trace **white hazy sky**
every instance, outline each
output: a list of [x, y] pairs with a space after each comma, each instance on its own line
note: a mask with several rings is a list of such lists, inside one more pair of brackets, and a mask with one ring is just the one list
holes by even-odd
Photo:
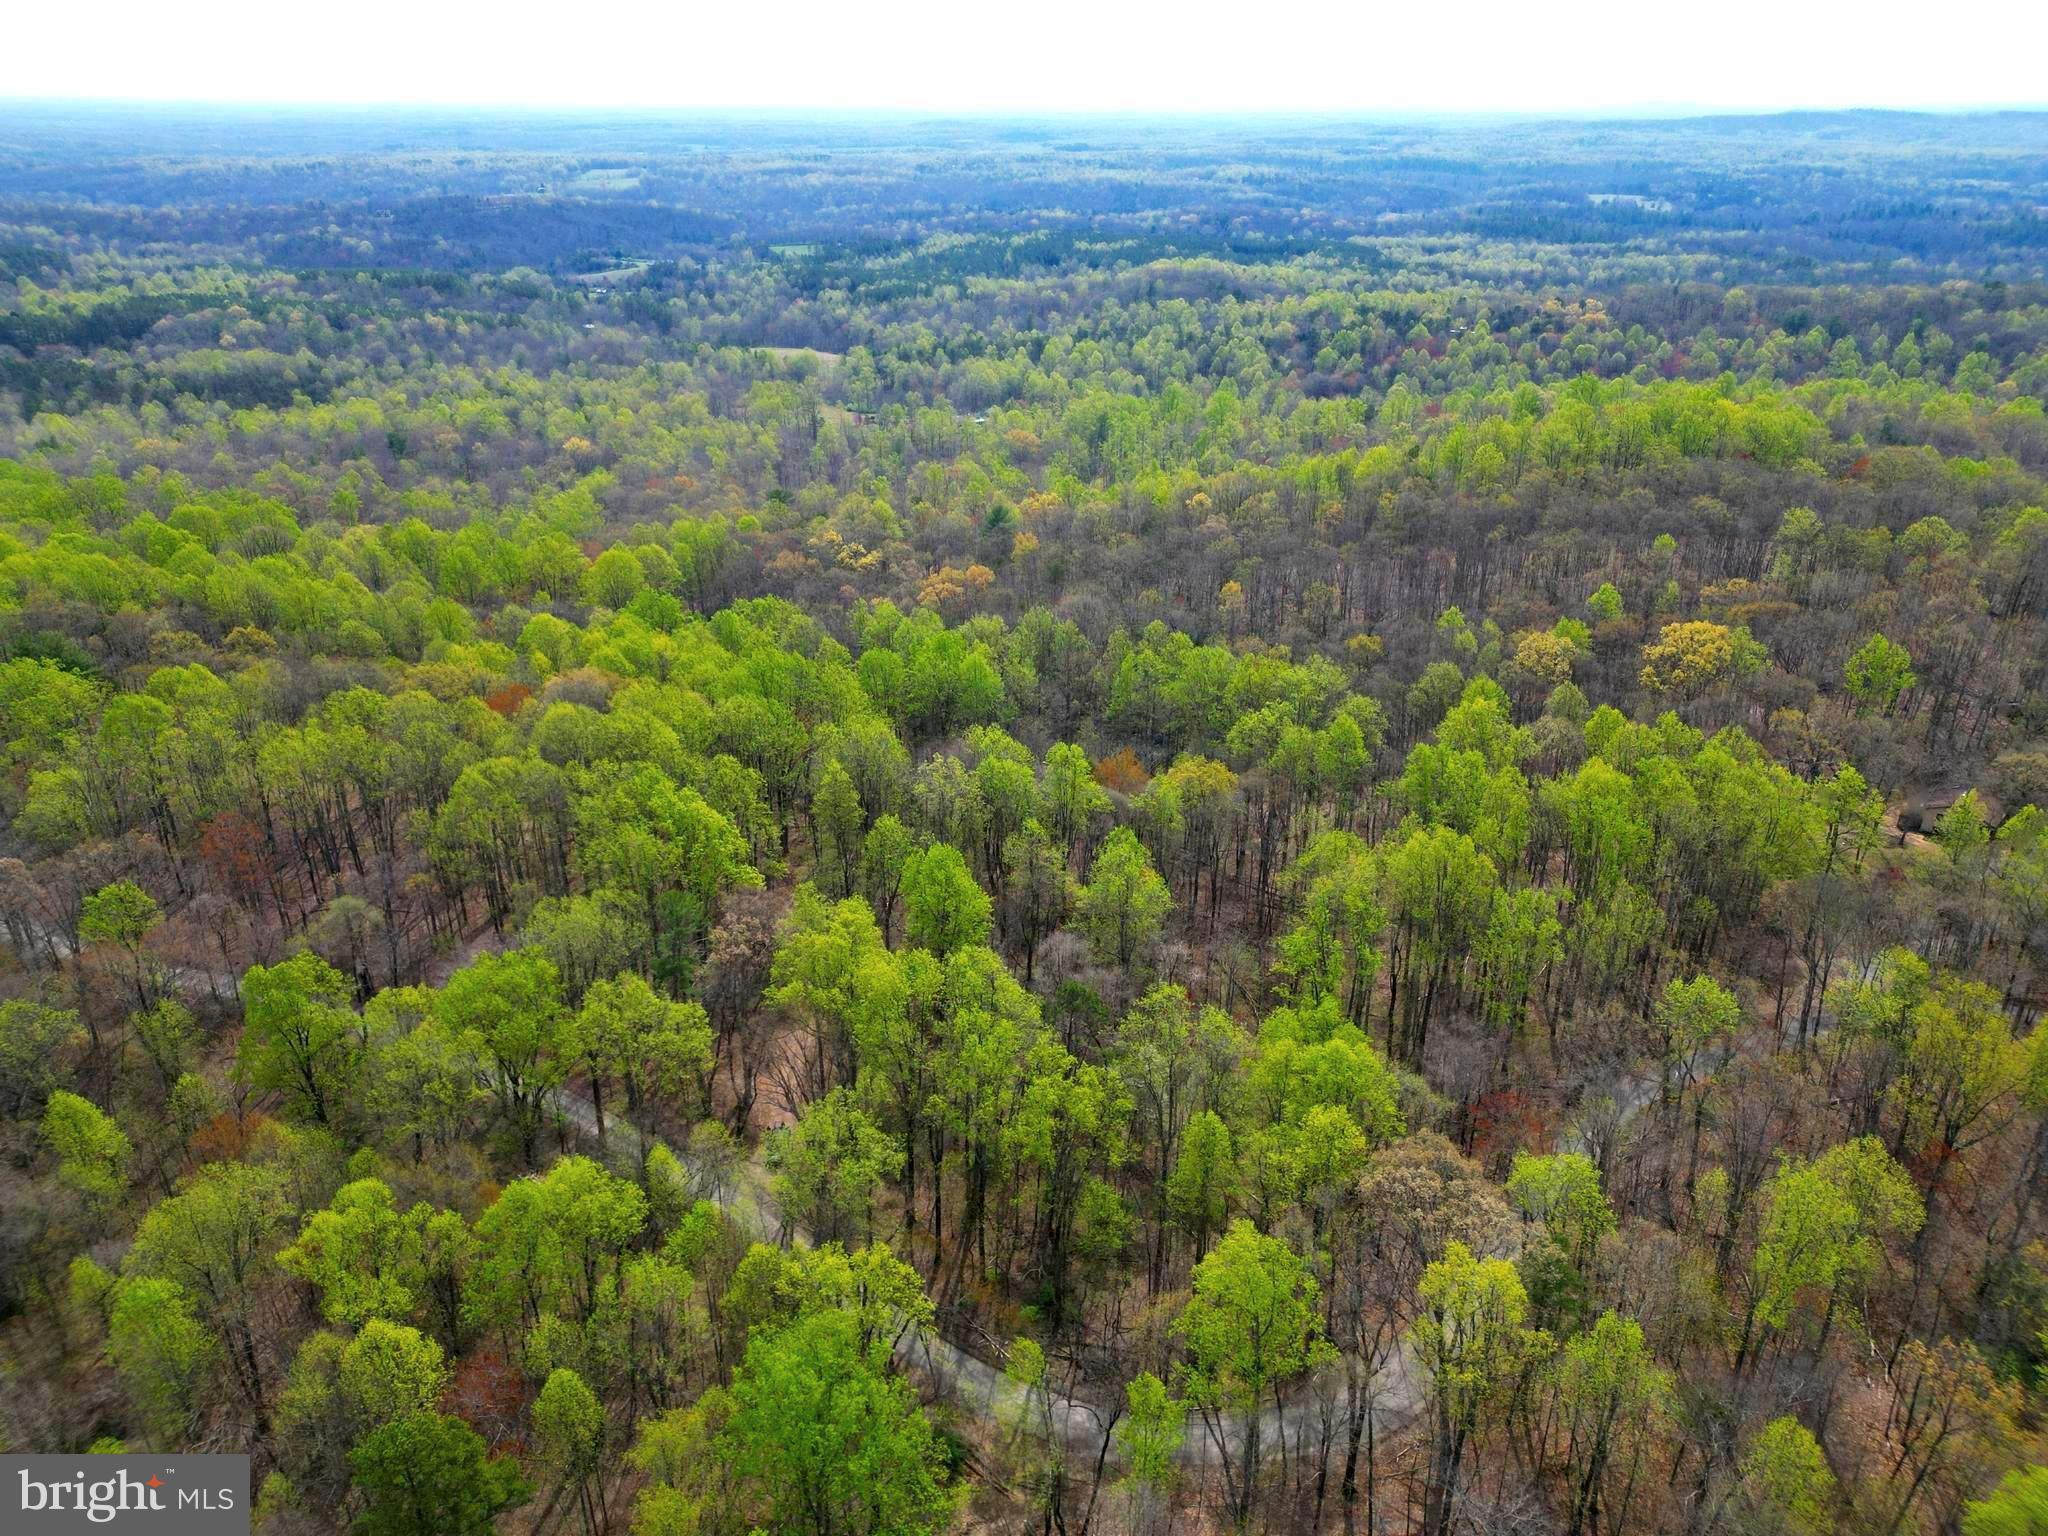
[[2048, 104], [2048, 0], [1571, 0], [1561, 3], [1287, 0], [1231, 5], [1120, 0], [719, 0], [450, 4], [442, 0], [203, 0], [104, 0], [81, 11], [45, 0], [19, 7], [5, 28], [13, 96], [187, 101], [1014, 112], [1545, 112], [1867, 106], [1977, 107]]

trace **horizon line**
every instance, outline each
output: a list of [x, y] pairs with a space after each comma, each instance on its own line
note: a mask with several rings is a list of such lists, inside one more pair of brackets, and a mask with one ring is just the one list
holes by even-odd
[[395, 100], [272, 101], [257, 99], [0, 95], [0, 114], [27, 114], [50, 109], [117, 111], [165, 115], [196, 112], [261, 113], [300, 118], [373, 113], [416, 113], [437, 115], [512, 114], [529, 119], [556, 117], [704, 120], [967, 121], [989, 123], [1358, 123], [1673, 122], [1721, 119], [1870, 116], [1965, 117], [2048, 115], [2048, 97], [2033, 102], [1818, 105], [1742, 105], [1649, 102], [1580, 108], [1417, 108], [1329, 107], [1216, 110], [880, 105], [803, 106], [791, 104], [716, 105], [468, 100]]

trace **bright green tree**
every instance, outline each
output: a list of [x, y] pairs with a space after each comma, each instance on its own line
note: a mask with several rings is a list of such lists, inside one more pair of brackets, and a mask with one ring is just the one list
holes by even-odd
[[773, 1193], [787, 1221], [807, 1229], [818, 1242], [858, 1233], [872, 1237], [874, 1199], [885, 1181], [900, 1174], [904, 1164], [903, 1144], [876, 1125], [849, 1090], [836, 1089], [825, 1098], [806, 1106], [796, 1124], [776, 1134], [771, 1151], [774, 1168]]
[[1382, 857], [1382, 899], [1388, 914], [1390, 950], [1399, 960], [1392, 970], [1389, 1011], [1392, 1018], [1390, 1053], [1396, 1060], [1412, 1065], [1420, 1064], [1436, 1002], [1449, 990], [1445, 983], [1462, 970], [1479, 943], [1499, 886], [1497, 867], [1468, 835], [1445, 825], [1418, 829]]
[[359, 1328], [373, 1318], [400, 1319], [410, 1317], [420, 1305], [427, 1278], [424, 1231], [433, 1213], [423, 1202], [401, 1213], [389, 1185], [373, 1177], [343, 1185], [326, 1209], [308, 1214], [295, 1241], [278, 1252], [278, 1262], [287, 1272], [320, 1289], [323, 1313], [330, 1322]]
[[1133, 1527], [1145, 1531], [1163, 1510], [1178, 1479], [1179, 1458], [1186, 1431], [1187, 1405], [1173, 1399], [1164, 1383], [1148, 1371], [1129, 1381], [1126, 1388], [1127, 1412], [1117, 1425], [1116, 1438], [1127, 1470], [1122, 1486], [1133, 1505]]
[[1661, 1042], [1662, 1090], [1667, 1099], [1689, 1088], [1703, 1056], [1731, 1040], [1742, 1023], [1741, 1003], [1726, 988], [1709, 976], [1699, 975], [1687, 981], [1674, 977], [1667, 983], [1652, 1013]]
[[122, 1280], [114, 1287], [108, 1320], [107, 1351], [128, 1392], [160, 1440], [169, 1445], [183, 1444], [187, 1423], [208, 1370], [220, 1356], [217, 1341], [197, 1317], [191, 1298], [173, 1280], [141, 1276]]
[[1006, 935], [1023, 948], [1025, 985], [1032, 984], [1037, 951], [1042, 941], [1061, 928], [1071, 910], [1076, 890], [1064, 851], [1044, 831], [1036, 819], [1026, 821], [1021, 830], [1010, 836], [1004, 847], [1004, 863], [1007, 870], [1003, 928]]
[[1985, 1138], [2003, 1123], [1998, 1111], [2025, 1082], [2029, 1061], [2027, 1043], [2013, 1039], [2001, 999], [1994, 987], [1945, 973], [1913, 1010], [1901, 1070], [1890, 1091], [1899, 1116], [1895, 1148], [1914, 1147], [1930, 1136], [1950, 1151], [1961, 1151]]
[[972, 876], [960, 851], [947, 843], [935, 843], [904, 861], [902, 886], [907, 941], [943, 957], [961, 948], [987, 943], [992, 927], [992, 901]]
[[1826, 1297], [1822, 1342], [1846, 1290], [1870, 1274], [1882, 1260], [1881, 1243], [1889, 1237], [1917, 1234], [1925, 1217], [1922, 1200], [1911, 1180], [1875, 1138], [1867, 1137], [1834, 1147], [1813, 1162], [1786, 1161], [1764, 1190], [1765, 1208], [1746, 1281], [1747, 1303], [1735, 1363], [1741, 1372], [1760, 1329], [1781, 1330], [1788, 1326], [1802, 1296], [1815, 1294]]
[[1571, 1493], [1570, 1531], [1599, 1531], [1603, 1527], [1603, 1504], [1609, 1501], [1613, 1483], [1632, 1488], [1645, 1456], [1652, 1450], [1659, 1419], [1668, 1409], [1673, 1390], [1672, 1374], [1654, 1363], [1638, 1323], [1612, 1312], [1603, 1313], [1592, 1329], [1566, 1344], [1556, 1362], [1556, 1384], [1564, 1424]]
[[1764, 1536], [1819, 1536], [1835, 1528], [1832, 1516], [1837, 1481], [1820, 1446], [1803, 1424], [1791, 1417], [1779, 1417], [1763, 1425], [1751, 1442], [1739, 1464], [1729, 1512], [1734, 1528]]
[[1961, 1529], [1964, 1536], [2038, 1536], [2048, 1529], [2048, 1465], [2010, 1471], [1986, 1498], [1970, 1502], [1964, 1510]]
[[635, 1501], [632, 1536], [702, 1536], [718, 1529], [735, 1502], [731, 1474], [717, 1442], [735, 1407], [730, 1393], [720, 1386], [702, 1392], [696, 1403], [641, 1420], [638, 1438], [626, 1459], [650, 1479]]
[[1169, 889], [1154, 867], [1150, 856], [1131, 828], [1119, 827], [1103, 842], [1075, 904], [1077, 917], [1099, 960], [1128, 969], [1141, 949], [1155, 937], [1173, 905]]
[[707, 1013], [696, 1001], [674, 1002], [662, 997], [638, 974], [627, 972], [588, 987], [575, 1029], [585, 1046], [599, 1141], [604, 1141], [604, 1084], [615, 1081], [624, 1088], [628, 1112], [637, 1112], [650, 1088], [670, 1099], [708, 1072], [713, 1062], [713, 1036]]
[[0, 1112], [17, 1119], [43, 1102], [63, 1078], [63, 1052], [74, 1040], [82, 1038], [76, 1010], [51, 1008], [24, 997], [0, 1003]]
[[356, 1423], [372, 1426], [433, 1408], [447, 1388], [449, 1373], [441, 1346], [412, 1327], [372, 1317], [338, 1354], [335, 1385]]
[[549, 1375], [533, 1406], [532, 1415], [543, 1461], [564, 1488], [574, 1488], [585, 1533], [603, 1530], [609, 1519], [601, 1477], [606, 1425], [604, 1407], [581, 1377], [573, 1369], [558, 1368]]
[[108, 1115], [81, 1096], [60, 1089], [49, 1097], [41, 1124], [42, 1135], [58, 1158], [58, 1180], [81, 1193], [97, 1209], [112, 1205], [127, 1188], [126, 1167], [132, 1149], [128, 1138]]
[[[1323, 1367], [1336, 1358], [1323, 1333], [1317, 1284], [1307, 1265], [1283, 1239], [1259, 1233], [1249, 1222], [1240, 1220], [1193, 1271], [1191, 1297], [1172, 1327], [1188, 1351], [1180, 1376], [1182, 1395], [1200, 1411], [1224, 1465], [1225, 1482], [1235, 1520], [1242, 1526], [1253, 1508], [1262, 1457], [1262, 1408], [1291, 1382]], [[1237, 1436], [1227, 1434], [1227, 1420], [1238, 1420]]]
[[778, 1329], [755, 1331], [732, 1385], [735, 1410], [717, 1445], [741, 1486], [758, 1525], [766, 1529], [824, 1536], [921, 1536], [948, 1528], [958, 1505], [938, 1440], [907, 1384], [890, 1372], [886, 1343], [863, 1345], [855, 1317], [837, 1309], [809, 1313]]
[[77, 930], [83, 942], [112, 944], [126, 955], [139, 1006], [147, 1009], [151, 1001], [147, 966], [141, 950], [148, 936], [163, 920], [157, 902], [134, 881], [116, 881], [83, 898]]
[[1860, 708], [1888, 715], [1900, 696], [1918, 682], [1907, 649], [1881, 634], [1873, 634], [1847, 659], [1844, 674], [1848, 689]]
[[560, 1160], [544, 1172], [511, 1182], [476, 1222], [477, 1250], [463, 1304], [470, 1319], [505, 1332], [528, 1327], [557, 1312], [580, 1324], [615, 1296], [623, 1261], [646, 1225], [647, 1195], [632, 1181], [614, 1175], [589, 1158], [571, 1156]]
[[615, 546], [603, 551], [592, 564], [583, 579], [583, 594], [586, 601], [594, 605], [612, 609], [624, 608], [642, 590], [646, 581], [645, 570], [630, 548]]
[[243, 977], [244, 1027], [237, 1055], [238, 1070], [255, 1088], [282, 1094], [295, 1113], [324, 1127], [347, 1109], [361, 1060], [362, 1036], [360, 1021], [350, 1007], [353, 987], [334, 967], [308, 951], [271, 966], [253, 965]]
[[1070, 856], [1076, 844], [1085, 838], [1094, 819], [1107, 813], [1111, 804], [1108, 794], [1096, 780], [1086, 752], [1071, 743], [1057, 743], [1046, 750], [1041, 783], [1047, 831]]
[[1508, 1198], [1524, 1216], [1542, 1223], [1573, 1265], [1584, 1268], [1601, 1238], [1615, 1229], [1615, 1217], [1602, 1189], [1599, 1171], [1586, 1154], [1574, 1152], [1538, 1156], [1518, 1151], [1506, 1187]]
[[579, 1017], [566, 1010], [554, 964], [536, 948], [482, 955], [451, 977], [434, 1003], [436, 1019], [485, 1064], [489, 1087], [514, 1132], [528, 1167], [534, 1165], [545, 1109], [585, 1049]]
[[917, 838], [894, 814], [883, 814], [865, 834], [858, 877], [860, 892], [870, 903], [884, 939], [890, 942], [897, 908], [902, 897], [904, 875], [917, 849]]
[[817, 834], [820, 880], [831, 893], [841, 897], [853, 894], [867, 825], [860, 798], [848, 771], [835, 759], [826, 764], [812, 799], [811, 818]]
[[1548, 1337], [1525, 1327], [1529, 1300], [1516, 1266], [1504, 1259], [1479, 1259], [1461, 1242], [1451, 1241], [1442, 1258], [1426, 1267], [1419, 1286], [1420, 1310], [1410, 1336], [1429, 1389], [1431, 1440], [1422, 1529], [1426, 1536], [1446, 1536], [1453, 1529], [1464, 1461], [1473, 1435], [1527, 1365], [1548, 1352]]
[[1329, 832], [1317, 837], [1289, 875], [1290, 882], [1302, 890], [1301, 912], [1293, 927], [1278, 941], [1275, 971], [1286, 979], [1290, 997], [1299, 1004], [1312, 1004], [1326, 996], [1341, 996], [1347, 1016], [1355, 1023], [1364, 1023], [1379, 965], [1378, 943], [1387, 921], [1379, 899], [1380, 870], [1364, 841], [1347, 832]]
[[1203, 1109], [1188, 1119], [1164, 1185], [1165, 1206], [1176, 1225], [1188, 1234], [1197, 1260], [1207, 1253], [1210, 1236], [1222, 1229], [1228, 1210], [1228, 1203], [1238, 1184], [1231, 1132], [1223, 1119], [1212, 1111]]
[[276, 1239], [288, 1217], [284, 1186], [279, 1170], [240, 1163], [209, 1163], [185, 1181], [177, 1194], [158, 1202], [143, 1219], [123, 1267], [124, 1275], [168, 1279], [191, 1298], [195, 1312], [218, 1336], [246, 1404], [261, 1418], [265, 1407], [265, 1384], [257, 1346], [258, 1286], [272, 1266]]

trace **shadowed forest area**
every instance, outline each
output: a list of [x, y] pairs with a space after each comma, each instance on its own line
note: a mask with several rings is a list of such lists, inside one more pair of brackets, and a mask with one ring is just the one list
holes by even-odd
[[2030, 1536], [2048, 1527], [2048, 114], [1821, 113], [1660, 121], [964, 120], [126, 109], [0, 104], [0, 1450], [248, 1451], [269, 1536], [895, 1536], [919, 1532]]

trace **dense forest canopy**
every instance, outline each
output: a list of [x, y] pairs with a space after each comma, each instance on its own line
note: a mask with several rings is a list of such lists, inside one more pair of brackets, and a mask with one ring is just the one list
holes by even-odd
[[1016, 1532], [2033, 1533], [2048, 1515], [2048, 114], [1838, 114], [1599, 123], [501, 117], [0, 107], [0, 1450], [247, 1450], [259, 1529], [280, 1536]]

